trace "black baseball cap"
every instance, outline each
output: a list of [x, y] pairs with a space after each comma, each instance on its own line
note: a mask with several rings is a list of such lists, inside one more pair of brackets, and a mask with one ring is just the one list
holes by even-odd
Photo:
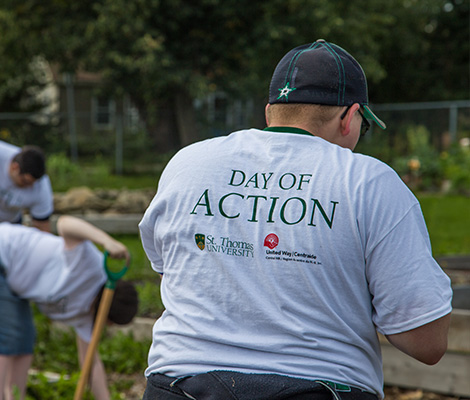
[[361, 66], [347, 51], [332, 43], [319, 38], [316, 42], [299, 46], [288, 52], [281, 60], [274, 71], [269, 90], [269, 104], [290, 103], [300, 103], [342, 106], [349, 106], [358, 102], [363, 108], [365, 117], [374, 121], [380, 128], [385, 129], [386, 125], [371, 110], [369, 106], [367, 83], [366, 77]]

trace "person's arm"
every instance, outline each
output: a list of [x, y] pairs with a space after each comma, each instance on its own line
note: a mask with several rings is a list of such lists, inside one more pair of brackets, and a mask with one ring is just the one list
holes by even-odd
[[127, 262], [129, 262], [130, 256], [126, 246], [120, 242], [114, 239], [104, 231], [81, 219], [70, 216], [60, 216], [57, 222], [57, 233], [64, 238], [66, 248], [72, 248], [86, 240], [90, 240], [96, 244], [101, 245], [109, 254], [112, 258], [125, 258]]
[[445, 316], [423, 326], [401, 333], [385, 336], [391, 344], [403, 352], [419, 361], [429, 365], [435, 365], [442, 357], [447, 349], [447, 340], [451, 314], [450, 313]]
[[31, 222], [31, 226], [36, 228], [42, 231], [49, 232], [51, 232], [51, 227], [50, 220], [40, 220], [32, 219]]
[[[110, 395], [108, 387], [107, 382], [106, 374], [104, 366], [100, 358], [98, 353], [96, 352], [94, 356], [93, 362], [91, 367], [90, 376], [89, 380], [92, 394], [96, 400], [110, 400]], [[88, 347], [88, 343], [86, 342], [77, 335], [77, 346], [80, 365], [83, 365]]]

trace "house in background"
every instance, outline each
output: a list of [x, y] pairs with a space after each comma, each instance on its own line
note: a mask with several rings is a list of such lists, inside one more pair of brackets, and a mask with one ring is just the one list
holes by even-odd
[[47, 85], [49, 97], [49, 103], [55, 105], [53, 110], [46, 106], [41, 112], [42, 116], [49, 111], [49, 117], [54, 116], [54, 121], [52, 125], [58, 128], [59, 132], [67, 146], [65, 149], [73, 161], [78, 161], [78, 156], [117, 153], [117, 157], [122, 158], [123, 141], [124, 135], [133, 135], [142, 131], [142, 123], [137, 110], [133, 105], [128, 96], [114, 98], [100, 94], [100, 87], [101, 79], [99, 74], [87, 72], [81, 70], [73, 74], [60, 72], [57, 66], [48, 67], [50, 80]]
[[[99, 90], [101, 78], [99, 74], [83, 71], [79, 71], [75, 74], [65, 73], [59, 74], [53, 67], [53, 79], [55, 84], [58, 89], [59, 105], [59, 112], [62, 117], [69, 121], [69, 130], [74, 123], [77, 135], [88, 135], [94, 132], [107, 132], [114, 131], [119, 117], [121, 117], [124, 129], [129, 130], [134, 130], [140, 128], [140, 118], [137, 110], [132, 104], [129, 98], [125, 96], [119, 100], [99, 94]], [[72, 118], [74, 122], [70, 122]]]
[[[101, 79], [100, 74], [80, 70], [75, 73], [62, 73], [56, 65], [51, 66], [44, 60], [40, 60], [36, 68], [41, 74], [41, 80], [44, 86], [41, 94], [44, 107], [36, 116], [41, 117], [44, 124], [58, 129], [57, 134], [63, 138], [63, 143], [69, 145], [65, 149], [75, 161], [79, 155], [105, 154], [115, 149], [123, 139], [127, 147], [134, 147], [144, 142], [145, 128], [138, 111], [128, 96], [115, 98], [104, 95], [100, 91]], [[202, 138], [224, 135], [232, 131], [249, 126], [253, 126], [253, 117], [255, 113], [254, 101], [250, 99], [244, 100], [234, 98], [222, 92], [216, 92], [194, 101], [193, 106], [197, 110], [199, 129]]]

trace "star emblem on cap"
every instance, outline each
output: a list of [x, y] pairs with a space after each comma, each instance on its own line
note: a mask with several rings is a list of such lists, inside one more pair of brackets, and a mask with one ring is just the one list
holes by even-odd
[[289, 82], [287, 82], [287, 83], [283, 88], [279, 89], [280, 93], [277, 99], [284, 97], [288, 100], [288, 94], [297, 88], [293, 88], [289, 87]]

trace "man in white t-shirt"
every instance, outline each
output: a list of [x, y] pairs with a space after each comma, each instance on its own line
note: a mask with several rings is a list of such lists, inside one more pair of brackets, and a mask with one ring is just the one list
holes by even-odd
[[257, 400], [310, 399], [376, 400], [383, 397], [382, 361], [377, 331], [385, 335], [396, 348], [427, 364], [436, 364], [446, 351], [452, 293], [450, 281], [433, 258], [427, 229], [418, 201], [392, 169], [376, 159], [351, 152], [372, 121], [384, 130], [386, 125], [369, 109], [366, 78], [360, 64], [340, 46], [321, 40], [291, 50], [281, 60], [273, 73], [266, 110], [267, 128], [243, 130], [190, 145], [177, 153], [164, 170], [155, 196], [139, 225], [143, 246], [154, 270], [162, 275], [161, 295], [165, 310], [153, 327], [153, 341], [149, 354], [144, 400], [185, 398]]
[[[57, 223], [58, 236], [30, 227], [4, 222], [0, 224], [0, 319], [0, 400], [10, 400], [14, 386], [18, 387], [20, 394], [24, 396], [27, 380], [27, 373], [31, 363], [34, 344], [34, 325], [28, 300], [36, 303], [40, 311], [53, 320], [62, 322], [76, 330], [79, 358], [83, 361], [91, 338], [95, 315], [107, 277], [104, 267], [104, 256], [93, 243], [100, 245], [107, 251], [111, 257], [129, 260], [129, 254], [127, 248], [100, 229], [83, 220], [69, 216], [61, 216]], [[119, 324], [128, 324], [136, 314], [138, 305], [137, 292], [130, 282], [118, 281], [115, 290], [108, 318], [109, 321]], [[96, 400], [106, 400], [110, 398], [103, 365], [98, 356], [94, 359], [91, 374], [91, 389]]]
[[31, 216], [31, 225], [41, 230], [50, 232], [50, 223], [49, 219], [53, 212], [53, 197], [51, 185], [49, 178], [46, 173], [45, 157], [41, 149], [35, 146], [25, 146], [21, 148], [5, 142], [0, 141], [0, 222], [5, 221], [13, 223], [21, 223], [23, 210], [28, 209]]

